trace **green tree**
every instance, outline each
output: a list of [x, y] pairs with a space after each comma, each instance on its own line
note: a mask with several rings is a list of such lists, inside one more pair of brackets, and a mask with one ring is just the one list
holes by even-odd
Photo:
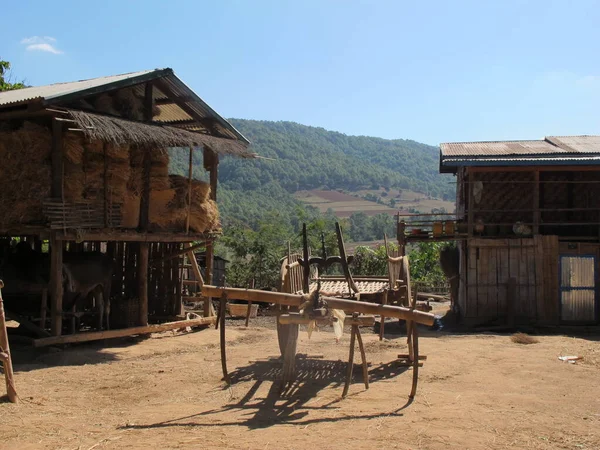
[[9, 61], [0, 60], [0, 92], [5, 91], [20, 89], [26, 87], [23, 82], [10, 83], [11, 73], [10, 71], [11, 67]]

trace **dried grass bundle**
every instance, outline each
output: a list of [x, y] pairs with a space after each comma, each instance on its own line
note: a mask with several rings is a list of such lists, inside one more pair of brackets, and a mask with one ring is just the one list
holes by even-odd
[[523, 344], [525, 345], [539, 343], [539, 340], [536, 338], [524, 333], [519, 332], [514, 334], [511, 337], [511, 341], [514, 343]]
[[192, 207], [190, 217], [190, 230], [201, 233], [209, 231], [213, 231], [219, 229], [220, 227], [219, 213], [217, 205], [213, 200], [207, 200], [207, 201], [199, 205], [192, 204]]
[[83, 140], [82, 136], [74, 133], [66, 133], [64, 140], [64, 148], [63, 148], [65, 160], [70, 163], [76, 165], [82, 165], [83, 161], [84, 153]]
[[128, 190], [124, 195], [122, 209], [121, 226], [124, 228], [136, 228], [139, 226], [140, 204], [140, 196]]
[[[177, 199], [180, 203], [177, 206], [183, 207], [187, 205], [188, 191], [189, 179], [185, 177], [177, 175], [170, 175], [169, 177], [171, 185], [177, 192]], [[210, 191], [211, 191], [210, 184], [199, 180], [192, 180], [192, 204], [198, 205], [205, 202], [209, 199]]]
[[0, 206], [2, 210], [0, 217], [0, 225], [5, 226], [27, 223], [42, 223], [44, 219], [42, 212], [42, 201], [50, 195], [51, 175], [50, 163], [51, 141], [51, 134], [48, 128], [26, 121], [21, 129], [13, 131], [0, 132], [0, 156], [2, 160], [0, 167], [0, 179], [2, 194], [0, 198]]
[[144, 110], [143, 99], [137, 97], [132, 88], [120, 89], [116, 94], [114, 103], [116, 108], [122, 117], [132, 120], [144, 120]]

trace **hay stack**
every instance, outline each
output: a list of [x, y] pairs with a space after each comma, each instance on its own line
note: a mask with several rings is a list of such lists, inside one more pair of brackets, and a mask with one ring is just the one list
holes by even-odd
[[26, 121], [21, 129], [13, 131], [0, 132], [0, 156], [2, 160], [0, 167], [0, 189], [2, 193], [0, 197], [0, 225], [5, 226], [33, 223], [43, 223], [42, 204], [43, 200], [50, 196], [51, 176], [50, 154], [51, 150], [51, 133], [47, 128]]
[[65, 160], [64, 164], [65, 176], [64, 188], [65, 200], [71, 202], [87, 200], [104, 200], [105, 170], [107, 182], [108, 192], [108, 200], [113, 203], [124, 203], [131, 170], [129, 163], [129, 147], [110, 144], [105, 145], [100, 141], [87, 142], [80, 136], [68, 134], [65, 139]]
[[[177, 191], [177, 199], [180, 203], [176, 206], [182, 207], [187, 205], [189, 178], [177, 175], [170, 175], [169, 177], [171, 186]], [[205, 202], [209, 199], [210, 193], [210, 184], [202, 181], [192, 179], [192, 204], [200, 204]]]

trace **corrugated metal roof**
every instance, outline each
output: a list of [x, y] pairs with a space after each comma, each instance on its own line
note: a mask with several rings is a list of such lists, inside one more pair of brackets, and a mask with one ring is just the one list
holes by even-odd
[[568, 152], [573, 153], [600, 153], [600, 136], [588, 135], [583, 135], [581, 136], [552, 136], [546, 137], [547, 141]]
[[541, 140], [499, 141], [446, 143], [440, 144], [440, 172], [454, 172], [458, 166], [523, 166], [546, 165], [600, 165], [600, 136], [551, 136]]
[[58, 83], [49, 85], [32, 87], [4, 92], [0, 92], [0, 106], [22, 103], [37, 99], [44, 100], [49, 100], [58, 97], [99, 87], [126, 80], [138, 78], [156, 71], [157, 69], [103, 77], [71, 82]]
[[440, 145], [441, 151], [443, 156], [497, 156], [520, 155], [545, 154], [568, 153], [565, 150], [549, 142], [542, 140], [534, 140], [530, 141], [508, 141], [478, 142], [444, 143]]
[[165, 100], [170, 97], [163, 90], [170, 92], [183, 106], [177, 103], [157, 104], [161, 114], [154, 117], [153, 121], [166, 124], [194, 120], [185, 128], [192, 131], [206, 129], [206, 124], [197, 122], [205, 119], [212, 120], [208, 131], [212, 134], [216, 131], [219, 135], [249, 143], [247, 139], [226, 120], [222, 117], [176, 76], [170, 68], [165, 68], [90, 79], [28, 88], [0, 93], [0, 107], [10, 107], [35, 101], [39, 101], [45, 106], [66, 104], [87, 96], [122, 88], [132, 86], [137, 95], [143, 97], [145, 88], [143, 84], [147, 81], [161, 79], [157, 83], [164, 87], [154, 86], [153, 95], [154, 100]]

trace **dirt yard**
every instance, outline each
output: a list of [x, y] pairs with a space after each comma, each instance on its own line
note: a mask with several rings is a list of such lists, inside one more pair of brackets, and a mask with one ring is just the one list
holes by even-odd
[[[496, 449], [521, 448], [600, 449], [600, 347], [596, 339], [559, 336], [538, 336], [540, 343], [528, 345], [514, 344], [507, 335], [458, 335], [424, 331], [420, 343], [421, 353], [427, 355], [415, 401], [407, 404], [411, 372], [393, 362], [398, 352], [406, 352], [405, 339], [396, 335], [381, 343], [373, 333], [364, 334], [370, 369], [371, 388], [365, 391], [358, 365], [348, 399], [340, 400], [350, 333], [346, 333], [338, 345], [330, 332], [314, 333], [310, 340], [301, 332], [298, 352], [316, 357], [299, 361], [299, 382], [282, 398], [276, 381], [279, 374], [278, 349], [275, 331], [264, 327], [245, 328], [238, 326], [228, 328], [228, 355], [233, 384], [229, 389], [222, 384], [217, 333], [213, 328], [187, 334], [166, 333], [145, 338], [75, 346], [65, 350], [24, 351], [14, 347], [17, 390], [23, 402], [19, 405], [0, 403], [0, 449], [110, 449], [125, 448], [340, 449]], [[561, 355], [581, 355], [585, 360], [571, 365], [556, 359]]]

